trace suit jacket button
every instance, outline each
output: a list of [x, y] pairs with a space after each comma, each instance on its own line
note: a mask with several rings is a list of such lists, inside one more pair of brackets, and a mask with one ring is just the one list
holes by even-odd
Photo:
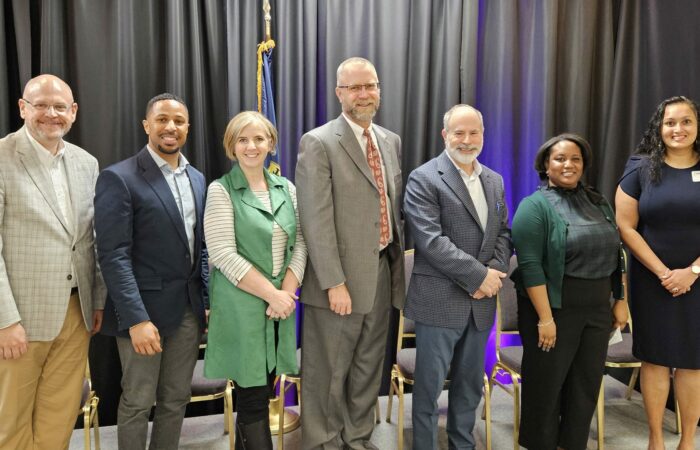
[[76, 248], [75, 245], [72, 247], [72, 251], [75, 251]]
[[67, 280], [72, 280], [72, 275], [70, 274], [67, 275]]
[[376, 247], [373, 251], [373, 252], [375, 255], [379, 254], [379, 249], [377, 248]]

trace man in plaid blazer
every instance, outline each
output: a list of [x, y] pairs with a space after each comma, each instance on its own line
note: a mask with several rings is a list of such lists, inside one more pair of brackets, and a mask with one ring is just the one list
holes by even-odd
[[55, 76], [41, 75], [29, 81], [19, 102], [20, 114], [26, 124], [0, 141], [0, 449], [67, 448], [80, 402], [90, 333], [99, 331], [105, 300], [105, 288], [95, 259], [92, 200], [98, 172], [97, 160], [82, 149], [62, 140], [75, 120], [78, 107], [67, 84]]
[[484, 367], [484, 350], [493, 322], [496, 305], [495, 296], [507, 271], [512, 250], [502, 177], [476, 160], [483, 146], [483, 118], [477, 110], [467, 105], [456, 105], [445, 114], [442, 134], [446, 147], [445, 152], [413, 171], [407, 181], [404, 205], [405, 216], [415, 241], [415, 262], [406, 301], [405, 316], [416, 321], [416, 363], [412, 413], [414, 433], [414, 448], [422, 450], [437, 449], [437, 399], [448, 375], [450, 379], [447, 431], [451, 448], [472, 449], [476, 446], [471, 433], [475, 422], [475, 411], [480, 401]]

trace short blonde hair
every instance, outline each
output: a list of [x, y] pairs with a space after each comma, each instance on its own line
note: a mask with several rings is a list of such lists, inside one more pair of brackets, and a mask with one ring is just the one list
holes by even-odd
[[223, 144], [228, 158], [233, 161], [237, 160], [235, 153], [235, 144], [243, 130], [248, 126], [252, 124], [260, 125], [266, 131], [271, 142], [271, 147], [270, 154], [275, 156], [276, 150], [275, 150], [278, 137], [277, 131], [273, 124], [263, 115], [256, 111], [244, 111], [239, 113], [230, 120], [226, 128], [223, 140]]

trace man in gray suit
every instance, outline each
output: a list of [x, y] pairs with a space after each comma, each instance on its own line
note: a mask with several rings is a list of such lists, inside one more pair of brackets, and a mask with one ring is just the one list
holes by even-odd
[[374, 66], [364, 58], [350, 58], [339, 65], [335, 93], [342, 107], [342, 115], [304, 135], [301, 140], [296, 175], [298, 204], [302, 229], [306, 238], [310, 261], [305, 276], [300, 299], [305, 304], [302, 343], [303, 398], [302, 419], [302, 449], [374, 448], [369, 442], [374, 425], [373, 408], [379, 390], [391, 307], [401, 308], [404, 302], [403, 235], [401, 227], [400, 204], [402, 181], [400, 167], [400, 138], [395, 134], [371, 122], [380, 104], [379, 82]]
[[416, 321], [416, 362], [412, 417], [414, 449], [437, 450], [437, 400], [448, 374], [450, 379], [447, 431], [450, 449], [472, 449], [476, 446], [472, 434], [475, 421], [475, 411], [480, 400], [484, 369], [484, 350], [493, 322], [496, 305], [495, 296], [507, 271], [512, 251], [502, 177], [476, 160], [483, 147], [483, 120], [479, 111], [469, 105], [456, 105], [445, 114], [443, 134], [446, 151], [413, 171], [407, 182], [404, 206], [406, 219], [415, 240], [415, 261], [406, 302], [405, 316]]
[[75, 120], [78, 107], [67, 84], [55, 76], [42, 75], [28, 81], [18, 107], [25, 126], [0, 141], [0, 449], [46, 449], [67, 448], [79, 407], [90, 333], [100, 330], [106, 292], [95, 258], [92, 202], [98, 171], [97, 160], [82, 149], [62, 140]]

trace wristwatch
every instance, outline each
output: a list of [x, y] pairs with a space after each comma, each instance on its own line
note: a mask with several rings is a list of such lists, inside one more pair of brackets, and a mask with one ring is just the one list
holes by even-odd
[[700, 277], [700, 266], [698, 265], [692, 265], [691, 268], [691, 272], [697, 276]]

